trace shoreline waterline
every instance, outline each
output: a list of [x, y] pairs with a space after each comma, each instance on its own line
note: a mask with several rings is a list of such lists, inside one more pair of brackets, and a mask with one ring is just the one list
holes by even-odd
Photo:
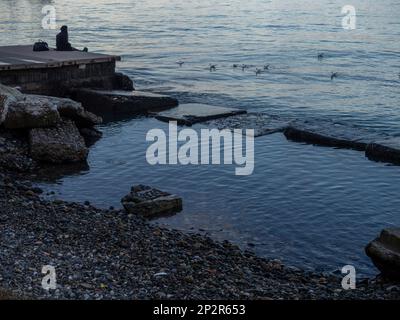
[[[8, 250], [1, 256], [2, 274], [1, 287], [13, 296], [28, 299], [242, 299], [369, 299], [373, 298], [394, 299], [400, 298], [396, 290], [389, 290], [391, 283], [378, 278], [359, 280], [358, 290], [342, 290], [341, 277], [319, 273], [304, 272], [296, 268], [285, 267], [279, 260], [265, 260], [248, 251], [243, 251], [228, 242], [216, 242], [205, 236], [193, 234], [189, 235], [176, 231], [153, 226], [141, 219], [116, 210], [101, 210], [89, 205], [82, 205], [60, 201], [44, 201], [40, 199], [40, 192], [27, 181], [22, 182], [15, 176], [1, 174], [0, 216], [5, 233], [14, 236], [5, 238]], [[57, 289], [48, 291], [42, 289], [39, 273], [44, 264], [54, 266], [57, 273]], [[12, 272], [6, 272], [11, 265], [21, 270], [20, 276]]]

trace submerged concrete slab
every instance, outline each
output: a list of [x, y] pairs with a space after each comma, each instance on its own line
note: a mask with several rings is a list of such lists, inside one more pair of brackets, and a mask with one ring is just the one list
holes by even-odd
[[227, 117], [209, 121], [207, 124], [209, 126], [220, 130], [227, 129], [254, 129], [254, 137], [257, 137], [274, 133], [278, 132], [282, 132], [289, 126], [289, 121], [274, 118], [265, 114], [259, 113], [246, 113]]
[[124, 116], [130, 116], [140, 114], [146, 114], [152, 112], [169, 109], [178, 105], [177, 99], [164, 95], [147, 92], [135, 91], [130, 91], [112, 90], [112, 91], [88, 89], [77, 89], [72, 92], [74, 100], [81, 102], [87, 110], [106, 119], [109, 119], [113, 117], [120, 118]]
[[369, 144], [366, 149], [366, 155], [369, 159], [377, 161], [388, 162], [396, 164], [400, 164], [400, 137], [394, 137], [387, 139], [373, 142]]
[[291, 124], [285, 129], [284, 133], [287, 139], [295, 141], [311, 143], [313, 144], [333, 147], [354, 149], [362, 151], [366, 150], [368, 144], [376, 140], [381, 140], [386, 137], [376, 133], [361, 129], [331, 122], [296, 122]]
[[188, 104], [182, 104], [177, 107], [173, 109], [156, 114], [156, 118], [162, 121], [168, 122], [169, 121], [176, 121], [180, 125], [192, 125], [196, 123], [203, 122], [210, 120], [215, 119], [246, 113], [246, 110], [241, 109], [221, 107], [194, 103]]
[[323, 121], [318, 123], [310, 122], [301, 122], [291, 123], [284, 131], [285, 136], [290, 140], [340, 148], [347, 148], [364, 151], [367, 158], [371, 160], [396, 164], [400, 165], [400, 137], [391, 137], [387, 135], [377, 133], [362, 129], [335, 123]]

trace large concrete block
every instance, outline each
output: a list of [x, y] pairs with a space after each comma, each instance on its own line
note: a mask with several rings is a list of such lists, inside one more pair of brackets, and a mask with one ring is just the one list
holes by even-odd
[[148, 186], [140, 185], [132, 187], [131, 191], [128, 195], [121, 199], [121, 201], [126, 211], [129, 213], [140, 215], [146, 217], [152, 217], [157, 216], [163, 214], [169, 214], [178, 212], [182, 210], [182, 199], [176, 195], [170, 194]]
[[374, 264], [386, 277], [391, 278], [396, 280], [400, 280], [400, 228], [390, 228], [382, 230], [380, 236], [370, 243], [368, 245], [366, 248], [366, 254], [370, 257]]

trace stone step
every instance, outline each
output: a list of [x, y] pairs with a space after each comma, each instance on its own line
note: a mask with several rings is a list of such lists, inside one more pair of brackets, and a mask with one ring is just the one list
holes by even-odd
[[187, 104], [182, 104], [175, 108], [155, 114], [155, 116], [158, 120], [166, 122], [173, 121], [177, 121], [178, 125], [185, 125], [190, 126], [196, 123], [203, 122], [210, 120], [246, 113], [246, 110], [240, 109], [215, 106], [210, 105], [193, 103]]
[[254, 129], [254, 137], [258, 137], [278, 132], [282, 132], [289, 126], [289, 121], [287, 121], [275, 118], [262, 113], [247, 113], [245, 114], [241, 114], [218, 119], [207, 122], [206, 125], [212, 128], [216, 128], [220, 130], [227, 129], [240, 129], [244, 130], [249, 129]]
[[147, 92], [136, 91], [127, 91], [115, 90], [109, 91], [105, 90], [83, 89], [74, 89], [72, 92], [72, 97], [77, 101], [81, 102], [86, 109], [99, 116], [101, 116], [106, 120], [120, 119], [126, 117], [131, 116], [169, 109], [178, 105], [177, 99], [164, 95]]

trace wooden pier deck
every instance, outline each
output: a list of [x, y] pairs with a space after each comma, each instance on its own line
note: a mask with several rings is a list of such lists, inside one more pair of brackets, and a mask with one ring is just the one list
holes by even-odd
[[74, 51], [57, 51], [53, 49], [49, 51], [37, 52], [33, 52], [33, 45], [21, 45], [17, 46], [4, 46], [0, 47], [0, 72], [4, 70], [21, 70], [51, 68], [76, 65], [84, 65], [88, 64], [120, 61], [121, 60], [120, 56], [108, 55], [88, 52]]
[[11, 86], [19, 86], [24, 93], [33, 93], [63, 96], [68, 88], [75, 86], [92, 87], [103, 88], [109, 90], [119, 87], [120, 79], [115, 71], [116, 62], [121, 60], [120, 56], [78, 51], [57, 51], [53, 49], [49, 51], [33, 52], [33, 45], [21, 45], [17, 46], [6, 46], [0, 47], [0, 83]]

